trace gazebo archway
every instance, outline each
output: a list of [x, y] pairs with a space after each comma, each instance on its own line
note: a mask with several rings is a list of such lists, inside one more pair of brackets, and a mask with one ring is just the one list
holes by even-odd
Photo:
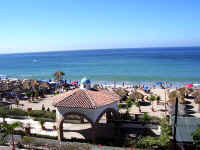
[[63, 139], [63, 123], [66, 117], [67, 116], [71, 114], [75, 114], [83, 117], [88, 120], [89, 123], [91, 123], [93, 132], [92, 135], [94, 136], [93, 141], [95, 141], [95, 137], [96, 125], [99, 121], [102, 116], [106, 113], [107, 119], [107, 120], [114, 119], [118, 117], [118, 110], [117, 105], [120, 98], [117, 94], [112, 91], [104, 90], [98, 89], [100, 90], [93, 90], [90, 85], [90, 81], [88, 79], [84, 78], [85, 79], [81, 80], [81, 84], [80, 89], [77, 89], [57, 95], [57, 96], [53, 97], [53, 104], [56, 108], [57, 127], [58, 133], [58, 139], [61, 140]]
[[101, 112], [101, 113], [96, 120], [96, 123], [100, 123], [99, 122], [104, 115], [106, 115], [106, 123], [110, 123], [110, 121], [118, 119], [119, 115], [118, 111], [114, 110], [116, 109], [110, 108], [106, 108], [105, 110]]
[[85, 115], [79, 112], [68, 112], [64, 114], [57, 122], [58, 137], [58, 141], [59, 139], [60, 141], [64, 139], [64, 131], [63, 126], [64, 122], [68, 116], [73, 115], [79, 116], [79, 117], [87, 120], [90, 125], [91, 123], [91, 128], [95, 127], [94, 126], [94, 124], [92, 120]]

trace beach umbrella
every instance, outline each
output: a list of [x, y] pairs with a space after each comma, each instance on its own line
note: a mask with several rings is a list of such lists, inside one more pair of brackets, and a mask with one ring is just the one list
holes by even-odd
[[129, 96], [129, 98], [136, 100], [141, 99], [145, 98], [143, 97], [145, 96], [141, 93], [136, 91], [137, 92], [132, 92]]
[[200, 90], [199, 89], [194, 91], [191, 93], [191, 96], [195, 97], [199, 95], [200, 95]]
[[187, 84], [186, 83], [185, 88], [192, 88], [193, 86], [193, 84]]
[[195, 91], [191, 88], [187, 88], [183, 87], [184, 88], [179, 88], [178, 90], [183, 97], [188, 96], [188, 95], [193, 93]]
[[162, 85], [164, 83], [160, 81], [155, 83], [157, 84], [155, 85]]
[[147, 86], [143, 88], [144, 91], [148, 90], [148, 87]]
[[169, 96], [169, 101], [167, 102], [171, 103], [175, 103], [176, 102], [176, 98], [178, 98], [179, 103], [182, 104], [185, 102], [184, 97], [181, 93], [180, 91], [176, 90], [171, 92], [170, 91], [168, 98]]
[[78, 81], [76, 80], [74, 81], [72, 81], [71, 84], [74, 85], [78, 84]]

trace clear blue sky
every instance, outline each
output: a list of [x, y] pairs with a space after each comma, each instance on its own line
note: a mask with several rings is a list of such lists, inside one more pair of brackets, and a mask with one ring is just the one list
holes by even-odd
[[145, 47], [172, 46], [200, 46], [200, 0], [11, 0], [2, 0], [0, 3], [0, 53], [10, 52], [26, 52], [37, 51], [60, 50], [82, 49], [117, 48]]

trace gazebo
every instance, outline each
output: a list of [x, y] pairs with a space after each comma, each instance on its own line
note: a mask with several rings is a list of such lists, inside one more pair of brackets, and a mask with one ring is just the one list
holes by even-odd
[[92, 89], [91, 86], [90, 80], [86, 79], [88, 78], [83, 78], [80, 84], [80, 88], [67, 92], [58, 95], [53, 97], [53, 104], [56, 108], [56, 119], [58, 135], [58, 140], [62, 141], [63, 137], [63, 123], [67, 115], [75, 114], [85, 118], [86, 119], [91, 123], [93, 131], [93, 140], [95, 140], [95, 127], [96, 125], [104, 114], [106, 114], [106, 119], [108, 124], [109, 120], [116, 119], [118, 116], [118, 109], [117, 105], [119, 100], [120, 100], [120, 97], [112, 91], [104, 90], [100, 90]]

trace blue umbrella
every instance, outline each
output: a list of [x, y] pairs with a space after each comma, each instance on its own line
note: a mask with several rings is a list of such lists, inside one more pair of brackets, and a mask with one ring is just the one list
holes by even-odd
[[164, 83], [160, 81], [155, 84], [160, 85]]
[[148, 87], [144, 87], [143, 90], [148, 90]]

